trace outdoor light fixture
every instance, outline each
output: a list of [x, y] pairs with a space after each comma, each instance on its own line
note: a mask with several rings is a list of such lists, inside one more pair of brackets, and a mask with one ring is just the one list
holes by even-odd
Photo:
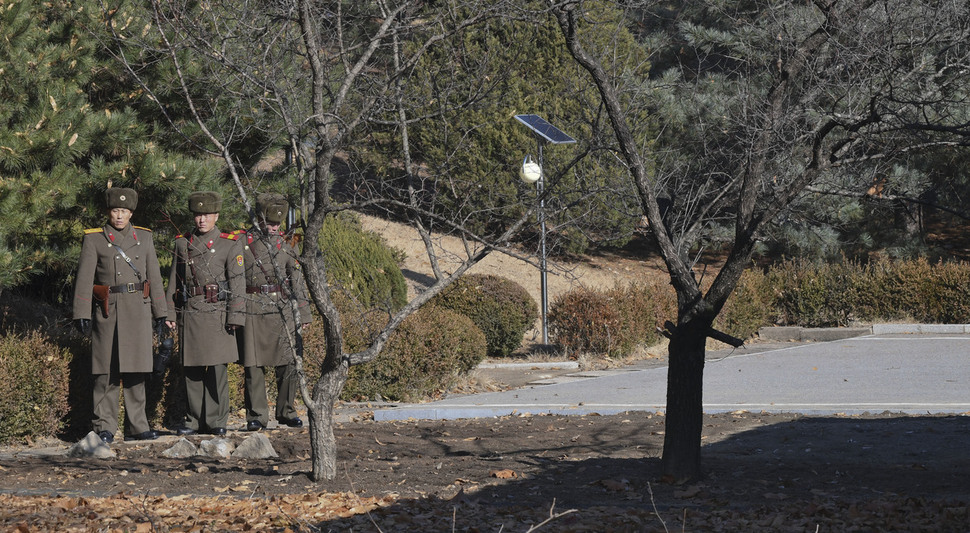
[[540, 260], [542, 339], [543, 344], [548, 344], [548, 326], [547, 322], [548, 306], [548, 296], [546, 254], [546, 231], [544, 211], [544, 199], [543, 192], [544, 184], [542, 167], [543, 161], [543, 145], [547, 142], [554, 144], [563, 144], [576, 143], [575, 139], [564, 133], [537, 115], [531, 114], [515, 115], [515, 118], [531, 130], [536, 138], [538, 146], [538, 162], [532, 160], [531, 155], [527, 155], [524, 160], [520, 172], [520, 178], [527, 184], [536, 184], [539, 201], [538, 216], [541, 232]]
[[531, 155], [527, 155], [524, 159], [520, 173], [520, 179], [527, 184], [535, 184], [541, 177], [541, 169], [540, 165], [532, 160]]

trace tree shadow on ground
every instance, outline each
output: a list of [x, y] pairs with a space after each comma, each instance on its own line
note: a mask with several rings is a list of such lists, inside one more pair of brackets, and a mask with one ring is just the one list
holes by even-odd
[[[484, 483], [462, 485], [456, 494], [429, 494], [417, 505], [431, 516], [439, 509], [439, 527], [461, 527], [462, 510], [469, 516], [480, 516], [479, 507], [491, 508], [496, 520], [489, 525], [467, 524], [488, 532], [508, 522], [509, 513], [534, 524], [548, 516], [550, 507], [579, 509], [581, 513], [597, 507], [612, 507], [615, 513], [633, 516], [645, 525], [653, 515], [674, 523], [683, 516], [714, 512], [763, 512], [784, 507], [791, 517], [801, 512], [815, 515], [826, 506], [831, 509], [889, 498], [961, 501], [964, 512], [953, 519], [966, 519], [966, 502], [970, 502], [970, 416], [904, 416], [884, 414], [873, 417], [799, 417], [792, 415], [739, 415], [706, 416], [704, 456], [705, 478], [693, 484], [677, 486], [659, 481], [661, 436], [655, 429], [621, 423], [622, 416], [609, 418], [615, 423], [599, 426], [599, 433], [583, 434], [554, 446], [547, 439], [531, 439], [529, 434], [501, 435], [494, 441], [487, 434], [470, 441], [443, 442], [442, 435], [427, 430], [419, 437], [428, 445], [412, 452], [428, 454], [445, 463], [453, 458], [496, 458], [496, 472], [509, 471]], [[369, 521], [413, 511], [415, 501], [403, 499], [390, 508], [372, 513]], [[326, 522], [322, 529], [336, 530], [362, 524], [363, 517]], [[540, 434], [542, 424], [533, 425], [532, 436]]]

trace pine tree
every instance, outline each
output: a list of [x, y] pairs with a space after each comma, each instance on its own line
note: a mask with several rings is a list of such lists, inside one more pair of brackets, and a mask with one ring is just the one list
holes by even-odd
[[[572, 145], [544, 146], [545, 204], [551, 252], [583, 253], [593, 243], [623, 244], [630, 236], [637, 219], [635, 207], [625, 202], [635, 196], [617, 159], [609, 152], [593, 148], [580, 168], [567, 166], [585, 148], [594, 131], [603, 127], [602, 116], [596, 108], [596, 91], [570, 60], [557, 28], [547, 20], [541, 22], [508, 17], [468, 31], [457, 44], [449, 42], [431, 50], [402, 86], [414, 117], [443, 116], [440, 120], [414, 122], [410, 137], [413, 160], [420, 161], [421, 173], [416, 177], [422, 191], [436, 191], [435, 202], [427, 207], [445, 216], [463, 219], [468, 228], [482, 235], [498, 235], [527, 210], [537, 205], [535, 185], [524, 185], [517, 177], [525, 154], [537, 158], [537, 140], [529, 130], [513, 118], [518, 114], [538, 114], [581, 142]], [[650, 67], [645, 54], [626, 29], [622, 12], [604, 4], [592, 19], [589, 32], [597, 42], [617, 41], [617, 68], [646, 74]], [[400, 135], [392, 109], [380, 118], [386, 126], [355, 147], [358, 157], [375, 167], [374, 175], [400, 177]], [[528, 223], [516, 240], [537, 245], [538, 226]]]
[[209, 163], [159, 149], [155, 137], [155, 125], [137, 113], [141, 91], [129, 82], [98, 36], [105, 28], [99, 17], [101, 12], [96, 1], [5, 2], [0, 11], [0, 210], [5, 214], [0, 222], [0, 290], [30, 285], [50, 299], [58, 299], [70, 291], [83, 228], [104, 224], [104, 192], [108, 185], [133, 187], [139, 191], [139, 206], [133, 222], [163, 230], [172, 230], [166, 223], [170, 207], [185, 205], [174, 201], [188, 193], [200, 181], [211, 180], [217, 170]]

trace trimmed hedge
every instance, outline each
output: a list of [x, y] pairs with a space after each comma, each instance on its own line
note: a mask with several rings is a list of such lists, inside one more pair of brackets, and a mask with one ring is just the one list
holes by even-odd
[[563, 348], [567, 354], [588, 353], [600, 353], [615, 357], [629, 354], [636, 346], [653, 344], [659, 340], [658, 326], [671, 317], [676, 310], [672, 290], [661, 286], [633, 283], [625, 286], [618, 285], [606, 291], [598, 291], [583, 287], [563, 294], [551, 303], [548, 317], [551, 340]]
[[533, 327], [539, 316], [538, 306], [527, 290], [514, 281], [498, 276], [478, 274], [468, 274], [460, 278], [431, 301], [433, 305], [453, 310], [468, 317], [484, 332], [487, 342], [487, 354], [492, 357], [501, 357], [510, 355], [521, 346], [524, 334]]
[[[970, 263], [956, 262], [931, 264], [924, 259], [908, 261], [893, 261], [821, 263], [804, 260], [784, 261], [763, 270], [752, 269], [745, 272], [715, 323], [717, 329], [743, 339], [753, 336], [761, 327], [773, 325], [795, 325], [809, 327], [832, 327], [847, 326], [855, 322], [908, 321], [927, 323], [970, 323]], [[626, 354], [637, 344], [649, 345], [657, 341], [655, 327], [676, 317], [675, 295], [669, 285], [640, 286], [633, 284], [604, 291], [581, 288], [561, 295], [550, 307], [550, 324], [553, 340], [568, 353], [585, 352], [602, 353], [614, 356]]]
[[762, 284], [770, 288], [771, 294], [763, 294], [774, 312], [771, 323], [782, 325], [821, 326], [830, 327], [845, 326], [854, 321], [912, 321], [926, 323], [970, 323], [970, 265], [964, 262], [930, 263], [924, 259], [907, 261], [877, 261], [864, 264], [857, 261], [845, 261], [838, 263], [820, 263], [803, 260], [793, 260], [780, 263], [760, 274], [765, 280], [757, 280], [758, 273], [753, 273], [748, 280], [752, 285]]
[[426, 305], [404, 321], [390, 338], [384, 352], [375, 360], [365, 364], [351, 367], [347, 382], [343, 391], [342, 398], [350, 400], [370, 400], [380, 398], [396, 401], [413, 401], [435, 395], [453, 384], [457, 377], [469, 371], [485, 358], [486, 350], [485, 334], [467, 317], [454, 311], [432, 305]]

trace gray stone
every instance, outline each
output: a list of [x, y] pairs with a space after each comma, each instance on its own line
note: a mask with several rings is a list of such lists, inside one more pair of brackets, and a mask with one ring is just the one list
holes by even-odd
[[108, 445], [101, 440], [97, 433], [91, 430], [82, 440], [75, 444], [68, 450], [67, 455], [71, 457], [81, 458], [82, 457], [95, 457], [101, 459], [115, 458], [116, 454]]
[[246, 438], [236, 449], [232, 454], [232, 458], [243, 459], [264, 459], [278, 456], [269, 439], [261, 433], [256, 433]]
[[170, 458], [187, 458], [192, 457], [198, 454], [198, 448], [183, 436], [171, 447], [161, 453], [162, 456]]
[[230, 457], [235, 448], [234, 444], [230, 441], [224, 438], [213, 438], [215, 439], [205, 440], [200, 443], [199, 450], [199, 454], [210, 457], [226, 458]]

